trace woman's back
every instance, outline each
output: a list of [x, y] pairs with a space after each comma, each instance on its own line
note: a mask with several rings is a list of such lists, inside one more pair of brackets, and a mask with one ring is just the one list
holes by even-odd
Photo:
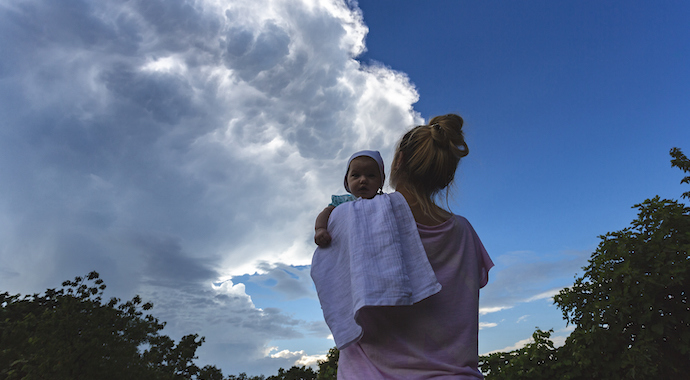
[[445, 222], [436, 226], [418, 225], [420, 236], [430, 262], [443, 288], [439, 293], [411, 306], [379, 307], [366, 308], [360, 311], [358, 321], [365, 331], [359, 342], [342, 350], [338, 375], [339, 379], [426, 379], [430, 378], [467, 379], [483, 378], [477, 369], [478, 302], [480, 289], [488, 281], [488, 271], [493, 264], [474, 230], [464, 217], [453, 216]]
[[432, 118], [427, 125], [416, 126], [403, 135], [395, 151], [390, 178], [390, 185], [404, 197], [417, 223], [422, 243], [435, 274], [442, 287], [440, 292], [410, 306], [376, 307], [360, 311], [357, 320], [363, 328], [363, 335], [360, 341], [340, 351], [338, 379], [483, 379], [478, 369], [478, 313], [479, 289], [487, 283], [489, 270], [493, 264], [472, 227], [464, 218], [452, 215], [437, 204], [444, 192], [448, 201], [449, 187], [454, 181], [458, 164], [469, 152], [462, 130], [463, 120], [459, 115], [449, 114]]

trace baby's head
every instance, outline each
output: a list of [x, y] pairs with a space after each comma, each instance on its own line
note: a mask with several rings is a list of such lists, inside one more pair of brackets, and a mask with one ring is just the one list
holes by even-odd
[[348, 161], [344, 182], [345, 189], [354, 196], [369, 199], [373, 198], [382, 189], [385, 179], [383, 159], [378, 151], [363, 150], [353, 154]]

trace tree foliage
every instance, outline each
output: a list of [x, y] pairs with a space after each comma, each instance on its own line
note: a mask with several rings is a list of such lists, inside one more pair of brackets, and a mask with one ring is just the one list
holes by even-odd
[[555, 302], [562, 311], [565, 319], [577, 327], [568, 339], [573, 357], [595, 377], [606, 378], [622, 373], [631, 378], [678, 378], [682, 370], [690, 370], [686, 361], [690, 354], [690, 314], [687, 283], [690, 276], [690, 261], [688, 255], [690, 244], [690, 209], [675, 201], [654, 198], [635, 206], [639, 208], [638, 218], [626, 229], [604, 235], [598, 248], [591, 258], [583, 276], [577, 279], [572, 287], [562, 290], [555, 298]]
[[154, 306], [150, 303], [143, 303], [139, 295], [124, 303], [114, 297], [105, 302], [102, 298], [105, 285], [97, 272], [91, 272], [85, 277], [76, 277], [74, 281], [64, 281], [62, 289], [47, 289], [45, 293], [23, 296], [0, 293], [0, 379], [155, 379], [218, 379], [207, 374], [220, 371], [210, 366], [199, 369], [194, 363], [196, 349], [201, 345], [204, 339], [195, 334], [184, 336], [177, 345], [170, 337], [158, 333], [165, 326], [157, 318], [143, 314]]
[[152, 309], [153, 303], [144, 303], [138, 295], [126, 302], [114, 297], [104, 302], [103, 295], [106, 286], [96, 271], [63, 283], [61, 289], [47, 289], [44, 293], [24, 296], [0, 293], [0, 380], [31, 379], [168, 380], [311, 380], [336, 378], [338, 351], [334, 348], [330, 350], [326, 360], [318, 362], [323, 374], [305, 366], [279, 369], [278, 374], [267, 378], [263, 375], [249, 376], [245, 373], [224, 377], [221, 370], [211, 364], [200, 368], [194, 363], [196, 352], [205, 339], [195, 334], [185, 335], [177, 344], [169, 337], [160, 333], [166, 324], [146, 312]]
[[266, 380], [317, 380], [317, 373], [312, 368], [304, 366], [298, 367], [294, 366], [287, 370], [287, 371], [282, 368], [279, 369], [278, 374], [273, 376], [269, 376]]
[[[677, 167], [686, 173], [690, 172], [690, 160], [683, 154], [681, 150], [677, 148], [671, 149], [670, 154], [673, 158], [671, 161], [672, 167]], [[685, 176], [680, 182], [683, 183], [690, 184], [690, 176]], [[688, 199], [690, 199], [690, 191], [682, 193], [681, 197]]]
[[253, 376], [249, 376], [245, 373], [243, 372], [238, 375], [238, 376], [231, 375], [226, 379], [229, 380], [265, 380], [265, 378], [263, 375]]
[[319, 360], [318, 363], [319, 370], [318, 373], [317, 380], [337, 380], [337, 371], [339, 356], [339, 350], [335, 347], [331, 348], [327, 354], [326, 360]]
[[[688, 285], [690, 278], [690, 208], [674, 200], [661, 199], [657, 196], [634, 206], [639, 210], [637, 217], [628, 228], [601, 236], [601, 242], [584, 268], [584, 274], [575, 280], [573, 286], [563, 290], [553, 298], [567, 322], [576, 326], [563, 347], [554, 348], [549, 333], [537, 330], [533, 337], [535, 342], [521, 349], [507, 353], [498, 353], [480, 357], [480, 366], [487, 379], [528, 379], [556, 378], [563, 379], [666, 379], [687, 377], [690, 367], [690, 307], [688, 301]], [[690, 171], [690, 161], [675, 147], [671, 152], [673, 165], [686, 172]], [[690, 183], [690, 177], [685, 177], [681, 183]], [[682, 196], [690, 197], [689, 191]]]
[[528, 343], [525, 347], [507, 353], [503, 352], [494, 353], [480, 357], [479, 367], [482, 372], [486, 374], [486, 379], [499, 380], [544, 380], [559, 379], [558, 373], [560, 372], [557, 363], [557, 351], [554, 347], [553, 342], [549, 339], [553, 330], [543, 331], [537, 328], [532, 337], [533, 342]]

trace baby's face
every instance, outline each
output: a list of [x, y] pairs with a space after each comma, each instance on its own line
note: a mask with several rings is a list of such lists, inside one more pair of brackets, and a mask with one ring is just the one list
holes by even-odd
[[369, 157], [363, 156], [352, 160], [349, 167], [347, 175], [347, 181], [351, 194], [357, 197], [368, 199], [372, 198], [377, 194], [378, 189], [382, 187], [382, 180], [379, 167], [375, 160]]

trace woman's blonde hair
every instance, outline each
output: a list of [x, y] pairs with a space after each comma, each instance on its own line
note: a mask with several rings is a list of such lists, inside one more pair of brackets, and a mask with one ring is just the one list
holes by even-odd
[[462, 132], [463, 120], [459, 115], [449, 114], [432, 118], [428, 124], [415, 127], [406, 133], [400, 141], [396, 150], [392, 167], [390, 182], [394, 189], [399, 183], [404, 182], [405, 189], [411, 193], [420, 205], [424, 213], [434, 218], [433, 210], [435, 205], [434, 200], [441, 191], [446, 189], [446, 198], [449, 185], [453, 182], [456, 170], [461, 158], [467, 155], [469, 151]]

